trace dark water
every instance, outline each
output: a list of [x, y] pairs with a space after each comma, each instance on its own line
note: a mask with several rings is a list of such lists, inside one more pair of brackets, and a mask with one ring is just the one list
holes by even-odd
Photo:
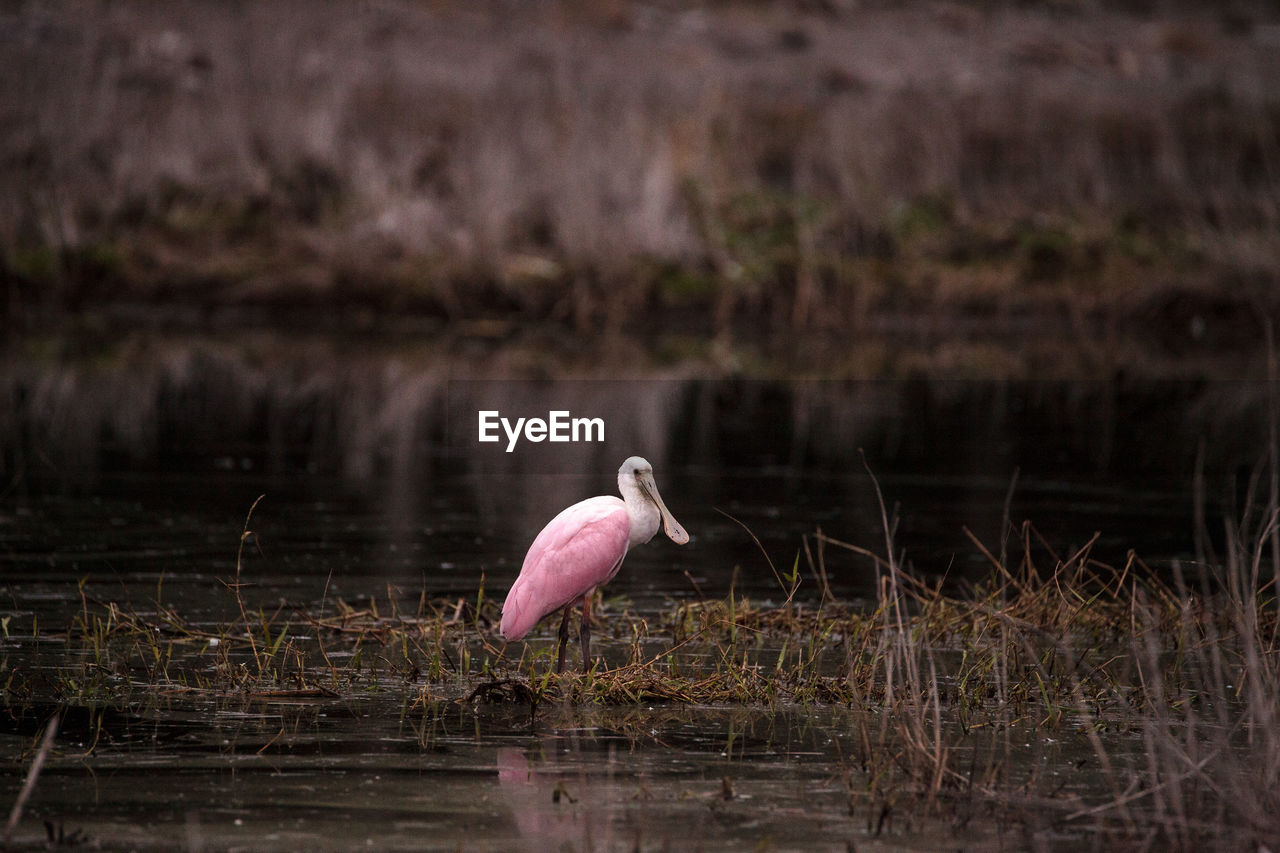
[[[987, 850], [1019, 842], [1016, 833], [979, 820], [959, 828], [945, 820], [921, 821], [904, 808], [883, 819], [881, 808], [860, 805], [854, 796], [873, 781], [860, 769], [847, 711], [818, 709], [666, 708], [604, 709], [588, 707], [547, 709], [537, 732], [528, 731], [523, 713], [507, 709], [415, 708], [376, 699], [301, 704], [271, 703], [156, 709], [107, 720], [107, 732], [115, 738], [85, 757], [93, 720], [72, 718], [63, 732], [64, 756], [42, 775], [37, 808], [66, 832], [78, 830], [111, 849], [484, 849], [488, 850], [777, 849], [843, 850], [868, 844], [893, 849], [956, 843]], [[1026, 764], [1070, 768], [1082, 753], [1027, 729], [1011, 733]], [[1074, 792], [1097, 793], [1087, 779], [1061, 774]], [[30, 821], [19, 840], [41, 842], [46, 832]]]
[[[242, 530], [251, 527], [242, 565], [250, 607], [313, 606], [323, 598], [417, 600], [421, 596], [474, 599], [481, 585], [500, 599], [538, 528], [561, 508], [586, 496], [614, 493], [617, 466], [631, 453], [650, 458], [667, 504], [694, 538], [681, 549], [661, 537], [633, 553], [607, 593], [617, 606], [651, 613], [693, 595], [725, 596], [731, 583], [757, 601], [782, 597], [765, 555], [784, 573], [800, 562], [800, 598], [817, 597], [815, 531], [882, 553], [886, 545], [873, 471], [895, 524], [895, 545], [918, 572], [959, 584], [983, 579], [990, 565], [966, 533], [1019, 561], [1024, 519], [1035, 525], [1030, 558], [1047, 568], [1097, 535], [1093, 558], [1120, 566], [1131, 549], [1156, 568], [1198, 555], [1198, 495], [1212, 540], [1222, 514], [1239, 509], [1267, 446], [1268, 393], [1259, 384], [748, 381], [692, 378], [560, 382], [454, 378], [450, 367], [409, 353], [276, 357], [218, 342], [140, 345], [111, 359], [13, 353], [0, 373], [7, 405], [0, 415], [0, 617], [7, 620], [0, 675], [60, 665], [56, 636], [34, 643], [20, 638], [66, 630], [83, 599], [144, 604], [161, 599], [195, 625], [234, 617], [223, 581], [234, 577]], [[847, 840], [867, 838], [869, 818], [848, 808], [848, 722], [836, 711], [713, 709], [559, 709], [532, 728], [517, 710], [468, 708], [422, 700], [410, 687], [399, 694], [290, 703], [146, 699], [66, 709], [58, 759], [47, 768], [19, 839], [41, 842], [40, 815], [112, 847], [269, 848], [604, 849], [695, 845], [731, 850], [769, 838], [843, 849]], [[559, 409], [605, 421], [603, 442], [521, 444], [512, 452], [477, 440], [477, 411], [533, 417]], [[28, 749], [51, 706], [12, 711], [0, 733], [2, 803], [17, 795]], [[856, 601], [872, 592], [869, 560], [828, 545], [821, 555], [834, 595]]]
[[[709, 593], [724, 594], [737, 566], [740, 588], [755, 597], [775, 594], [778, 585], [747, 527], [778, 567], [788, 571], [814, 531], [884, 552], [883, 526], [872, 471], [895, 524], [896, 545], [922, 574], [977, 580], [989, 567], [965, 529], [991, 549], [1020, 557], [1021, 524], [1029, 520], [1054, 553], [1069, 553], [1098, 533], [1094, 557], [1121, 563], [1130, 548], [1151, 563], [1195, 556], [1197, 473], [1209, 528], [1246, 499], [1250, 472], [1266, 458], [1267, 388], [1256, 384], [769, 382], [689, 379], [561, 382], [462, 381], [408, 373], [381, 385], [388, 363], [363, 364], [339, 381], [227, 364], [205, 364], [187, 352], [183, 369], [140, 380], [136, 368], [98, 373], [76, 362], [8, 374], [9, 418], [0, 421], [4, 471], [0, 526], [5, 591], [13, 597], [87, 578], [96, 586], [164, 582], [172, 594], [193, 593], [232, 570], [247, 514], [260, 495], [244, 565], [264, 596], [306, 600], [317, 596], [326, 579], [345, 595], [384, 593], [387, 583], [414, 595], [473, 595], [483, 575], [491, 591], [513, 579], [529, 541], [560, 508], [590, 495], [615, 493], [616, 466], [631, 453], [649, 457], [668, 505], [694, 537], [683, 549], [661, 540], [635, 552], [609, 590], [648, 604], [693, 593], [686, 571]], [[600, 417], [608, 425], [604, 443], [519, 444], [513, 452], [476, 441], [475, 412], [488, 407], [528, 416], [559, 409]], [[837, 595], [854, 598], [868, 591], [867, 567], [846, 553], [832, 558], [828, 575]]]

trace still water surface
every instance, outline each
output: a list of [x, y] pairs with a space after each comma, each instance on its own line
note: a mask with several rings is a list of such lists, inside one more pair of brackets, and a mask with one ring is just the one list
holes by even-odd
[[[1119, 566], [1131, 548], [1155, 567], [1197, 557], [1197, 470], [1211, 541], [1218, 517], [1246, 498], [1250, 473], [1266, 453], [1267, 388], [1252, 384], [777, 382], [677, 378], [565, 382], [456, 379], [402, 357], [343, 365], [259, 364], [193, 345], [118, 364], [10, 360], [0, 378], [12, 406], [0, 424], [4, 471], [0, 523], [0, 615], [7, 620], [1, 672], [66, 668], [56, 637], [22, 638], [67, 629], [86, 596], [143, 608], [160, 599], [193, 624], [216, 624], [236, 616], [228, 591], [249, 509], [260, 496], [243, 556], [246, 601], [254, 609], [391, 598], [410, 608], [421, 597], [502, 597], [537, 529], [565, 505], [591, 495], [613, 493], [617, 465], [633, 452], [650, 458], [667, 504], [694, 538], [682, 549], [660, 537], [632, 554], [608, 592], [611, 607], [652, 614], [693, 595], [724, 597], [730, 585], [759, 602], [782, 597], [768, 559], [786, 573], [801, 559], [801, 600], [819, 595], [804, 553], [816, 530], [882, 553], [886, 545], [873, 471], [895, 523], [895, 545], [920, 574], [958, 584], [981, 580], [990, 567], [965, 530], [996, 552], [1020, 554], [1023, 520], [1034, 523], [1033, 559], [1048, 567], [1099, 533], [1093, 556]], [[65, 711], [57, 756], [46, 769], [17, 838], [42, 844], [42, 819], [108, 847], [215, 849], [520, 849], [740, 848], [758, 843], [835, 848], [942, 840], [950, 830], [889, 822], [850, 808], [849, 724], [843, 709], [558, 708], [531, 725], [526, 709], [425, 701], [412, 685], [395, 692], [291, 702], [156, 696]], [[510, 454], [475, 441], [474, 413], [491, 406], [527, 416], [562, 409], [605, 419], [606, 441], [590, 445], [527, 445]], [[16, 797], [29, 749], [53, 705], [10, 708], [0, 727], [0, 803]], [[868, 560], [828, 549], [824, 557], [833, 595], [856, 603], [872, 593]], [[1077, 756], [1055, 753], [1030, 734], [1028, 760], [1068, 769]], [[1002, 843], [996, 828], [966, 828], [970, 846]]]

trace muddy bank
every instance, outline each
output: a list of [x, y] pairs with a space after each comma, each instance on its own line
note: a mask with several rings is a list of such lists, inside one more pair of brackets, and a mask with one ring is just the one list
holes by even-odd
[[625, 3], [447, 9], [407, 2], [324, 9], [292, 2], [239, 11], [216, 3], [21, 7], [0, 17], [0, 268], [7, 324], [30, 329], [67, 314], [141, 313], [206, 324], [227, 312], [259, 322], [372, 326], [410, 316], [431, 328], [528, 326], [634, 336], [676, 329], [686, 349], [711, 338], [825, 364], [850, 336], [960, 342], [960, 361], [990, 371], [968, 340], [1074, 338], [1077, 359], [1139, 345], [1119, 362], [1226, 356], [1238, 372], [1275, 309], [1280, 131], [1277, 15], [1259, 6], [1207, 11], [1173, 4], [1102, 11], [1086, 6], [727, 4], [694, 9]]

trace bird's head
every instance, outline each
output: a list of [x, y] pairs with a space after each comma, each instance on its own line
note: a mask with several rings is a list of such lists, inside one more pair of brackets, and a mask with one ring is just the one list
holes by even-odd
[[633, 482], [644, 497], [656, 506], [661, 516], [664, 532], [672, 541], [682, 545], [689, 541], [689, 535], [675, 519], [665, 505], [658, 491], [651, 464], [642, 457], [632, 456], [625, 460], [619, 471], [620, 488], [624, 481]]

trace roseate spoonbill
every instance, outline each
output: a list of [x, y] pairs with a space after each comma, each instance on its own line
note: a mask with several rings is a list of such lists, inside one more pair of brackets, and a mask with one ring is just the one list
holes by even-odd
[[583, 613], [580, 628], [584, 672], [588, 667], [590, 632], [590, 594], [615, 576], [630, 548], [649, 541], [661, 525], [668, 537], [678, 544], [687, 544], [689, 537], [664, 504], [656, 487], [651, 463], [635, 455], [625, 460], [618, 472], [618, 487], [622, 497], [604, 496], [589, 498], [565, 509], [543, 528], [530, 547], [520, 572], [502, 607], [501, 634], [508, 640], [522, 639], [541, 618], [563, 607], [564, 612], [559, 630], [557, 673], [563, 670], [570, 612], [575, 601], [583, 599]]

